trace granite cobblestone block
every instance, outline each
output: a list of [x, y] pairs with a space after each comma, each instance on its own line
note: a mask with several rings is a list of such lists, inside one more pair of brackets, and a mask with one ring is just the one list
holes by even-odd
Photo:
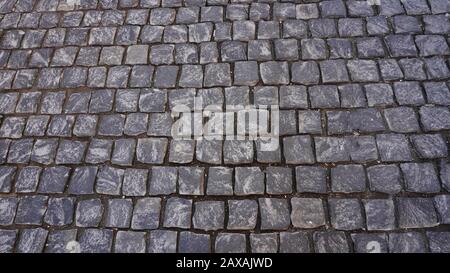
[[[449, 132], [450, 126], [449, 5], [447, 0], [315, 1], [197, 0], [114, 0], [84, 1], [69, 7], [56, 0], [29, 1], [3, 0], [0, 8], [0, 253], [21, 252], [146, 253], [201, 252], [231, 253], [380, 252], [386, 253], [450, 252], [450, 196]], [[269, 115], [269, 125], [278, 125], [277, 145], [268, 150], [269, 140], [248, 135], [256, 126], [238, 120], [238, 112], [246, 107], [267, 107], [269, 114], [277, 112], [279, 124]], [[211, 121], [233, 121], [225, 129], [233, 131], [240, 138], [200, 139], [194, 133], [210, 130]], [[189, 118], [182, 139], [173, 137], [172, 127]], [[206, 108], [208, 116], [199, 119], [199, 113]], [[220, 111], [232, 110], [223, 117], [216, 116]], [[223, 135], [219, 128], [214, 128], [215, 136]], [[176, 112], [182, 104], [187, 109], [182, 113]]]

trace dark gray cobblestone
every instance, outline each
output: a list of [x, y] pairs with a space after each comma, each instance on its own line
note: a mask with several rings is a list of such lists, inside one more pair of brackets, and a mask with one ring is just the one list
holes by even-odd
[[[53, 253], [80, 252], [183, 252], [252, 253], [289, 252], [450, 252], [450, 165], [449, 161], [450, 103], [450, 4], [445, 0], [389, 0], [373, 1], [298, 1], [214, 0], [186, 1], [147, 0], [117, 1], [91, 0], [72, 5], [63, 0], [40, 0], [32, 1], [0, 0], [0, 252]], [[274, 151], [265, 151], [263, 140], [173, 139], [171, 129], [182, 117], [173, 115], [178, 103], [194, 108], [195, 97], [201, 97], [204, 103], [226, 111], [228, 107], [276, 105], [280, 108], [280, 146]]]

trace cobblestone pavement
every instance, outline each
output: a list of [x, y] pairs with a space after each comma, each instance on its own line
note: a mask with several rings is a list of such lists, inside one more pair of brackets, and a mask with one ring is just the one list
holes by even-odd
[[[377, 252], [450, 252], [450, 164], [447, 159], [450, 124], [449, 44], [450, 40], [450, 1], [444, 0], [319, 1], [308, 0], [0, 0], [0, 252]], [[262, 151], [259, 140], [173, 140], [170, 132], [174, 119], [169, 111], [179, 103], [192, 105], [196, 95], [215, 105], [279, 105], [281, 146], [273, 151]]]

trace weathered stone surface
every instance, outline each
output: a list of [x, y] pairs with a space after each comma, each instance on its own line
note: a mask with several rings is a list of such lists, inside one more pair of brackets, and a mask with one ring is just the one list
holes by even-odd
[[76, 209], [75, 220], [76, 226], [83, 227], [96, 227], [100, 224], [104, 210], [103, 206], [100, 199], [88, 199], [79, 202]]
[[246, 62], [236, 62], [235, 65], [235, 70], [234, 79], [233, 83], [236, 85], [253, 86], [257, 84], [259, 80], [258, 70], [258, 66], [257, 62], [253, 61], [250, 61]]
[[388, 35], [385, 40], [393, 57], [413, 57], [417, 55], [417, 51], [413, 41], [412, 36], [408, 35]]
[[225, 41], [221, 46], [220, 50], [221, 50], [222, 61], [245, 61], [246, 59], [245, 44], [244, 42], [234, 41]]
[[421, 197], [414, 198], [402, 197], [398, 199], [397, 208], [399, 212], [399, 226], [402, 228], [419, 228], [432, 227], [438, 225], [439, 223], [432, 199], [428, 198], [419, 198]]
[[422, 106], [419, 111], [421, 124], [423, 125], [425, 131], [436, 131], [450, 128], [450, 112], [447, 107]]
[[108, 229], [85, 229], [79, 237], [80, 249], [82, 253], [107, 253], [111, 252], [112, 247], [113, 235], [113, 231]]
[[39, 180], [39, 177], [42, 169], [40, 167], [28, 166], [30, 167], [25, 167], [20, 170], [17, 177], [15, 186], [16, 190], [16, 192], [32, 192], [36, 191]]
[[144, 196], [146, 193], [147, 184], [148, 170], [144, 169], [134, 169], [130, 168], [125, 170], [123, 182], [122, 187], [122, 193], [127, 196]]
[[310, 245], [310, 240], [308, 234], [305, 232], [300, 232], [280, 232], [279, 236], [280, 238], [280, 253], [309, 253], [312, 251]]
[[64, 198], [50, 198], [48, 202], [48, 206], [44, 217], [44, 221], [48, 224], [54, 226], [62, 226], [69, 225], [73, 222], [74, 206], [75, 199], [70, 197]]
[[228, 223], [227, 228], [233, 230], [250, 230], [255, 228], [257, 220], [258, 212], [258, 205], [256, 201], [252, 200], [229, 200], [228, 203], [229, 214], [228, 219]]
[[300, 228], [314, 228], [322, 226], [326, 224], [325, 212], [323, 202], [321, 199], [315, 198], [299, 198], [295, 197], [291, 199], [291, 205], [292, 209], [291, 216], [292, 226]]
[[449, 232], [427, 232], [427, 236], [429, 244], [430, 250], [433, 253], [448, 253], [450, 250], [449, 246], [450, 236]]
[[382, 161], [411, 161], [412, 157], [408, 142], [405, 136], [400, 134], [381, 134], [376, 136], [377, 145], [380, 155]]
[[200, 234], [192, 232], [186, 231], [181, 231], [179, 237], [179, 242], [178, 251], [181, 253], [207, 253], [211, 252], [211, 244], [210, 235], [204, 234]]
[[25, 119], [20, 117], [10, 117], [5, 119], [0, 128], [0, 136], [6, 138], [21, 138], [25, 125]]
[[127, 115], [127, 116], [124, 127], [124, 134], [130, 136], [135, 136], [140, 135], [146, 132], [147, 131], [148, 115], [144, 113], [131, 113]]
[[205, 66], [204, 86], [208, 87], [219, 86], [230, 86], [231, 84], [230, 66], [228, 64], [222, 63], [224, 64], [209, 64]]
[[363, 200], [365, 210], [367, 229], [370, 230], [392, 230], [396, 228], [395, 219], [395, 215], [394, 202], [389, 199], [369, 199], [367, 200]]
[[173, 227], [186, 228], [184, 229], [190, 228], [191, 224], [192, 200], [174, 197], [168, 199], [165, 206], [164, 227]]
[[308, 104], [306, 88], [304, 86], [298, 85], [291, 85], [289, 86], [284, 86], [280, 87], [279, 93], [280, 99], [280, 108], [301, 108], [305, 109], [308, 108]]
[[78, 115], [78, 116], [73, 129], [73, 134], [79, 137], [90, 136], [94, 136], [96, 133], [96, 129], [98, 118], [97, 116], [93, 115]]
[[46, 211], [46, 207], [48, 199], [48, 196], [37, 195], [35, 196], [25, 196], [20, 198], [15, 219], [15, 224], [34, 225], [38, 225], [42, 224], [43, 216]]
[[340, 231], [318, 231], [313, 234], [313, 238], [314, 242], [315, 250], [320, 253], [346, 253], [350, 252], [350, 250], [347, 239], [344, 232]]
[[264, 186], [264, 174], [259, 167], [235, 167], [235, 186], [234, 190], [236, 195], [264, 194], [265, 187]]
[[393, 92], [391, 86], [387, 84], [366, 84], [365, 87], [366, 95], [369, 107], [384, 106], [388, 106], [393, 104], [394, 103], [393, 98]]
[[377, 66], [375, 62], [371, 60], [350, 60], [352, 61], [348, 61], [347, 66], [348, 67], [351, 78], [353, 81], [366, 82], [375, 82], [379, 80], [379, 75]]
[[352, 136], [347, 138], [349, 149], [350, 156], [351, 160], [356, 162], [363, 163], [376, 160], [379, 158], [375, 137], [369, 136]]
[[351, 230], [364, 229], [364, 220], [362, 214], [361, 205], [358, 199], [333, 199], [328, 200], [329, 205], [330, 209], [330, 213], [331, 223], [333, 227], [339, 230]]
[[0, 230], [0, 253], [13, 253], [15, 241], [16, 241], [17, 233], [18, 233], [17, 230]]
[[250, 240], [251, 252], [254, 253], [276, 253], [278, 248], [278, 237], [276, 233], [255, 234], [254, 233], [250, 234]]
[[289, 73], [288, 64], [285, 62], [265, 62], [260, 64], [260, 68], [261, 78], [264, 84], [270, 85], [283, 84], [288, 84], [290, 80]]
[[175, 193], [176, 191], [177, 176], [178, 174], [176, 167], [152, 167], [150, 175], [151, 179], [149, 181], [148, 190], [151, 195], [164, 194], [168, 194]]
[[92, 164], [101, 163], [108, 161], [110, 158], [113, 142], [109, 140], [101, 139], [92, 139], [88, 148], [87, 155], [86, 153], [85, 161]]
[[143, 232], [123, 231], [118, 231], [116, 235], [115, 242], [114, 252], [117, 253], [145, 253], [145, 233]]
[[151, 164], [151, 163], [155, 164], [159, 164], [163, 163], [164, 158], [167, 148], [168, 143], [167, 139], [163, 138], [141, 138], [137, 140], [136, 156], [138, 161], [144, 163]]
[[420, 135], [412, 136], [411, 139], [416, 151], [421, 158], [439, 158], [448, 156], [448, 151], [447, 145], [442, 136], [437, 134], [438, 135]]
[[416, 132], [420, 129], [419, 124], [413, 109], [408, 107], [399, 107], [395, 108], [385, 109], [384, 114], [385, 117], [390, 130], [394, 132], [403, 133]]
[[318, 134], [322, 133], [321, 116], [319, 111], [311, 110], [305, 110], [303, 111], [299, 111], [298, 115], [299, 123], [299, 133], [306, 134], [304, 133], [314, 134]]
[[308, 91], [311, 101], [311, 108], [335, 108], [340, 106], [339, 96], [338, 91], [336, 86], [332, 85], [316, 85], [318, 86], [313, 86], [308, 89]]
[[349, 161], [349, 154], [347, 150], [346, 140], [342, 138], [332, 137], [315, 137], [314, 139], [316, 150], [316, 157], [318, 162], [330, 162]]
[[356, 233], [351, 235], [352, 239], [355, 246], [355, 253], [388, 253], [388, 247], [389, 249], [387, 237], [385, 234], [372, 234]]
[[132, 199], [112, 199], [108, 201], [108, 208], [106, 212], [106, 226], [108, 227], [125, 228], [129, 228], [132, 215]]
[[86, 142], [78, 141], [62, 140], [64, 141], [60, 141], [60, 143], [58, 147], [58, 151], [57, 151], [55, 160], [56, 164], [77, 164], [81, 163], [83, 157], [86, 149], [87, 144]]
[[202, 139], [196, 141], [196, 159], [201, 162], [212, 164], [220, 164], [222, 161], [222, 141], [218, 140], [212, 140]]
[[449, 20], [450, 4], [448, 0], [381, 0], [377, 1], [263, 0], [124, 0], [76, 1], [75, 5], [55, 0], [2, 0], [0, 9], [0, 252], [93, 253], [171, 253], [178, 252], [257, 253], [354, 252], [358, 253], [449, 252], [449, 196], [450, 184], [449, 143], [450, 117]]
[[201, 229], [206, 231], [222, 229], [224, 225], [224, 203], [219, 201], [203, 201], [195, 203], [193, 219], [193, 227], [197, 229]]
[[132, 165], [134, 157], [134, 153], [136, 145], [136, 141], [133, 139], [117, 139], [114, 143], [114, 149], [111, 156], [111, 163], [123, 166], [128, 166]]
[[228, 233], [219, 233], [216, 238], [215, 243], [215, 253], [246, 253], [246, 237], [244, 234]]
[[0, 210], [1, 214], [0, 219], [0, 225], [3, 226], [11, 225], [13, 222], [16, 212], [18, 200], [14, 197], [4, 197], [0, 198]]
[[97, 193], [103, 194], [114, 195], [119, 195], [121, 191], [122, 182], [123, 180], [124, 170], [113, 167], [108, 166], [104, 166], [100, 168], [98, 173], [95, 188]]
[[295, 168], [296, 183], [298, 192], [304, 192], [325, 193], [327, 190], [327, 172], [326, 168], [315, 166], [299, 166]]
[[405, 163], [400, 165], [403, 175], [405, 182], [406, 190], [413, 192], [440, 192], [440, 184], [436, 172], [432, 163]]
[[47, 237], [48, 231], [42, 228], [34, 228], [32, 229], [25, 229], [21, 232], [17, 247], [17, 253], [39, 253], [43, 251]]
[[178, 183], [179, 187], [178, 190], [181, 195], [203, 195], [205, 187], [205, 171], [203, 167], [179, 167], [178, 170]]
[[331, 180], [332, 190], [336, 192], [360, 192], [365, 191], [366, 187], [366, 181], [365, 172], [363, 166], [359, 165], [341, 165], [331, 169]]
[[391, 253], [422, 253], [426, 252], [426, 244], [424, 236], [418, 232], [409, 232], [405, 233], [389, 233], [389, 249]]
[[137, 200], [134, 207], [133, 214], [131, 222], [131, 228], [134, 229], [144, 230], [145, 229], [155, 229], [159, 226], [161, 205], [161, 198], [142, 198]]
[[450, 209], [449, 204], [450, 206], [449, 200], [449, 196], [445, 195], [438, 195], [434, 197], [435, 206], [438, 213], [439, 217], [441, 223], [446, 224], [449, 222], [450, 222]]
[[266, 173], [266, 192], [269, 194], [288, 194], [292, 192], [292, 171], [290, 168], [278, 167], [269, 167], [265, 169]]
[[402, 188], [402, 180], [400, 170], [397, 165], [378, 165], [367, 168], [367, 175], [370, 187], [372, 191], [387, 193], [392, 194], [398, 193]]
[[94, 191], [94, 185], [98, 169], [98, 167], [92, 166], [87, 167], [78, 167], [74, 170], [70, 180], [69, 185], [68, 192], [74, 194], [92, 194]]
[[233, 169], [225, 167], [210, 167], [208, 172], [207, 189], [207, 195], [232, 195], [233, 193], [232, 176], [233, 178]]
[[287, 229], [290, 223], [289, 211], [288, 206], [287, 200], [283, 199], [271, 198], [258, 198], [261, 218], [261, 229], [276, 230], [280, 230]]
[[285, 137], [283, 140], [284, 154], [287, 164], [311, 164], [315, 162], [314, 156], [312, 148], [312, 140], [310, 136], [294, 136], [292, 137]]
[[32, 151], [33, 140], [31, 139], [19, 139], [21, 140], [12, 141], [11, 146], [10, 144], [7, 162], [10, 163], [27, 163], [29, 162]]
[[163, 230], [153, 230], [155, 231], [150, 231], [150, 234], [148, 242], [148, 248], [147, 248], [149, 253], [174, 253], [176, 252], [177, 244], [177, 232], [175, 231]]

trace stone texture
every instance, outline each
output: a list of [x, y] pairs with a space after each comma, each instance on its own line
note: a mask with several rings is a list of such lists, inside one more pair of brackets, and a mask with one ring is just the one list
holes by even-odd
[[263, 194], [264, 192], [264, 174], [259, 167], [235, 167], [235, 185], [234, 190], [236, 195], [242, 195]]
[[346, 253], [350, 252], [349, 245], [344, 232], [340, 231], [321, 231], [313, 233], [314, 244], [316, 252], [321, 253]]
[[367, 230], [392, 230], [396, 228], [395, 219], [395, 214], [394, 201], [387, 199], [372, 199], [368, 200], [363, 200], [364, 204], [366, 217]]
[[[344, 252], [365, 253], [450, 252], [449, 214], [450, 166], [448, 162], [450, 120], [449, 19], [450, 5], [448, 0], [324, 0], [260, 0], [121, 0], [77, 1], [73, 4], [55, 0], [2, 0], [0, 8], [0, 252], [89, 253], [193, 253], [269, 253]], [[250, 114], [256, 113], [257, 124]]]
[[400, 169], [397, 165], [378, 165], [367, 168], [367, 175], [370, 187], [372, 191], [387, 193], [394, 194], [399, 192], [402, 188], [402, 181]]
[[261, 219], [261, 229], [266, 230], [264, 229], [275, 230], [273, 229], [280, 230], [287, 229], [290, 223], [289, 211], [288, 206], [287, 200], [283, 199], [271, 198], [259, 198], [259, 204]]
[[405, 182], [406, 190], [413, 192], [436, 192], [440, 191], [440, 186], [438, 178], [435, 170], [433, 164], [429, 163], [405, 163], [400, 165], [404, 178]]
[[250, 240], [251, 252], [254, 253], [277, 253], [278, 243], [277, 241], [278, 237], [276, 233], [266, 233], [264, 234], [251, 234], [250, 236]]
[[246, 251], [246, 238], [244, 234], [228, 233], [221, 233], [216, 237], [215, 246], [215, 253], [245, 253]]
[[300, 228], [316, 228], [325, 225], [325, 211], [322, 199], [314, 198], [299, 198], [295, 197], [291, 199], [292, 210], [291, 215], [292, 226]]
[[195, 205], [193, 219], [193, 224], [194, 228], [199, 229], [205, 230], [205, 231], [222, 229], [224, 225], [224, 203], [217, 201], [203, 201], [201, 202], [196, 202]]
[[164, 227], [173, 227], [186, 228], [184, 229], [190, 228], [191, 224], [191, 220], [192, 200], [185, 199], [173, 197], [167, 200], [165, 209], [164, 222]]
[[100, 224], [104, 210], [103, 206], [100, 199], [89, 199], [78, 202], [76, 210], [75, 219], [76, 226], [83, 227], [96, 227]]
[[362, 165], [341, 165], [331, 169], [331, 180], [332, 190], [336, 192], [360, 192], [365, 191], [366, 187], [366, 182], [365, 171]]
[[228, 223], [227, 228], [231, 230], [250, 230], [255, 228], [257, 220], [258, 212], [258, 205], [256, 201], [252, 200], [229, 200], [228, 203], [229, 214], [228, 219]]
[[418, 232], [409, 232], [405, 233], [393, 233], [389, 234], [389, 249], [391, 253], [422, 253], [426, 252], [426, 248], [425, 244], [426, 244], [424, 236]]
[[418, 228], [431, 227], [435, 226], [439, 224], [436, 212], [433, 204], [433, 200], [428, 198], [419, 198], [421, 197], [413, 198], [402, 197], [404, 198], [398, 198], [398, 210], [400, 214], [399, 219], [399, 226], [402, 228]]
[[339, 230], [355, 230], [364, 228], [364, 220], [362, 214], [361, 205], [358, 199], [333, 199], [328, 200], [329, 205], [330, 209], [330, 213], [331, 223], [333, 227]]

